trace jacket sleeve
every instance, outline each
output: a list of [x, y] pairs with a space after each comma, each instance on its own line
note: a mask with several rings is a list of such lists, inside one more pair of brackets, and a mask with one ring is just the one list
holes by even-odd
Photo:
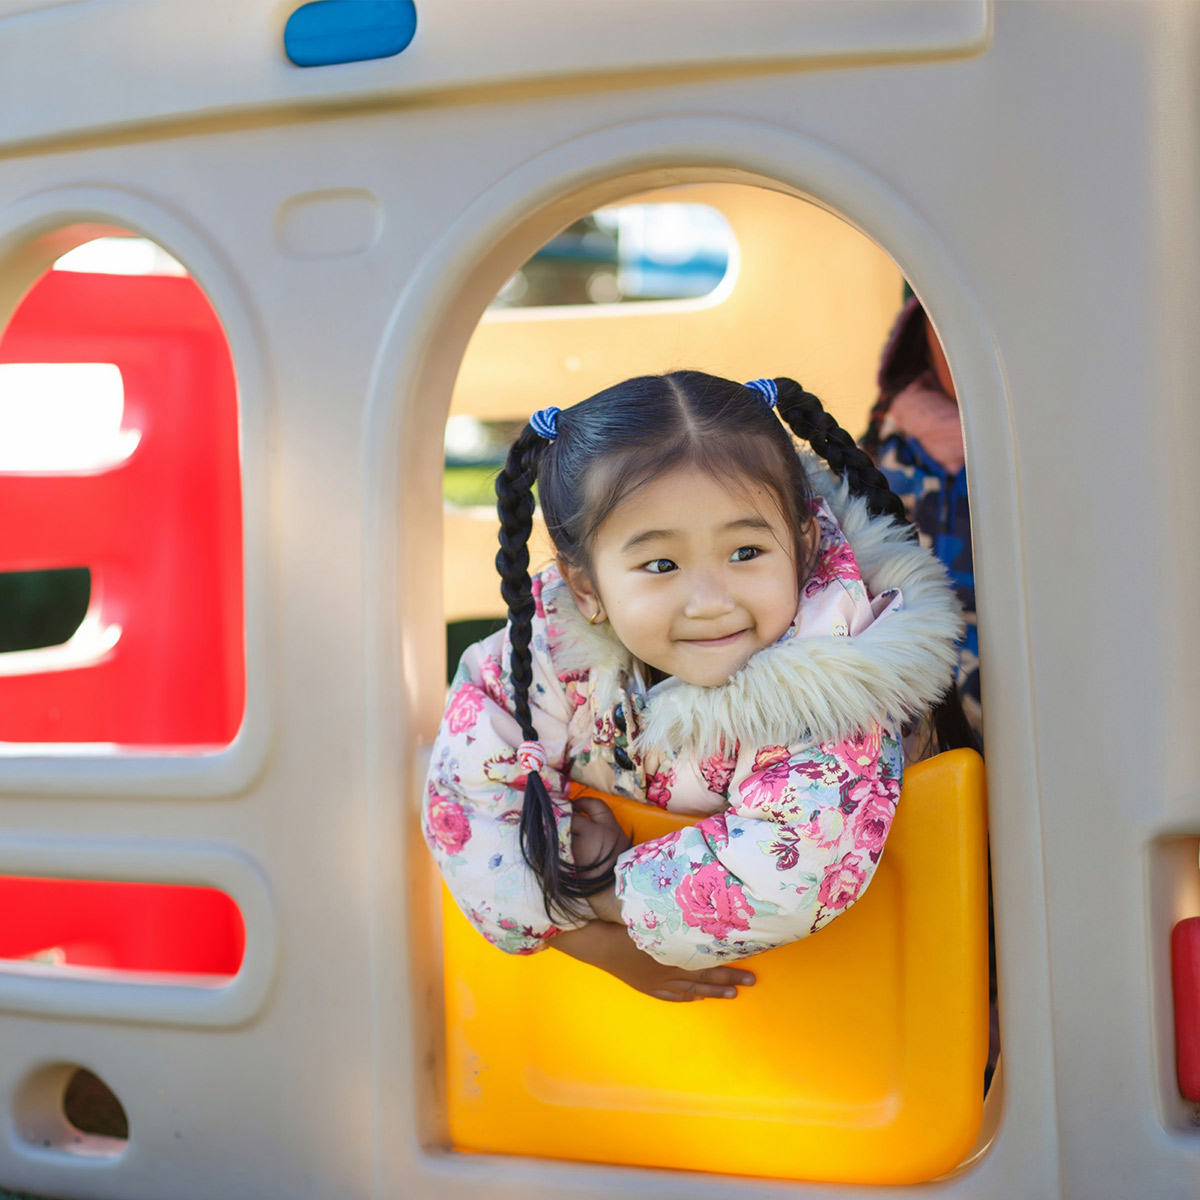
[[738, 770], [731, 785], [729, 808], [690, 827], [631, 849], [617, 863], [617, 889], [625, 922], [638, 946], [660, 962], [691, 970], [739, 959], [798, 939], [818, 930], [853, 904], [868, 886], [888, 835], [900, 790], [903, 759], [897, 730], [879, 726], [837, 743], [765, 747], [753, 753], [750, 767]]
[[[522, 859], [518, 828], [527, 775], [517, 765], [517, 748], [524, 739], [514, 711], [507, 629], [466, 650], [451, 688], [447, 707], [432, 754], [422, 813], [425, 839], [458, 906], [484, 937], [509, 954], [530, 954], [544, 948], [548, 938], [579, 923], [550, 920], [536, 878]], [[573, 702], [551, 663], [544, 619], [534, 623], [533, 680], [530, 695], [532, 717], [549, 759], [543, 778], [551, 797], [565, 796], [568, 779], [567, 726]], [[570, 807], [564, 804], [558, 825], [561, 854], [570, 858]]]

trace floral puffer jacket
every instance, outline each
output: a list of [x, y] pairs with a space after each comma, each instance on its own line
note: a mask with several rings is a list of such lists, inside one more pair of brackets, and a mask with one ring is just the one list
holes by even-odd
[[[956, 659], [962, 617], [941, 565], [899, 526], [869, 514], [832, 476], [813, 470], [825, 498], [814, 509], [821, 533], [816, 569], [803, 588], [796, 618], [779, 642], [758, 652], [724, 686], [705, 688], [671, 678], [647, 688], [642, 670], [606, 626], [589, 627], [553, 566], [534, 579], [532, 713], [550, 762], [544, 776], [550, 795], [566, 797], [570, 780], [703, 819], [693, 827], [641, 844], [617, 860], [617, 889], [624, 921], [637, 945], [660, 962], [691, 969], [737, 960], [817, 931], [854, 902], [870, 882], [890, 828], [901, 785], [900, 725], [924, 712], [947, 688]], [[425, 837], [459, 906], [484, 937], [509, 953], [530, 954], [571, 924], [550, 920], [535, 878], [521, 856], [517, 827], [526, 779], [515, 758], [522, 734], [514, 717], [507, 629], [467, 650], [460, 665], [432, 757], [423, 817]], [[558, 824], [561, 853], [570, 856], [569, 805], [564, 799]]]

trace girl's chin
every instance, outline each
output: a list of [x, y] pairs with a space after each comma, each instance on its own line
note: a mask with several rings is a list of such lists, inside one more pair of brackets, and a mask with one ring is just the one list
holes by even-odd
[[717, 687], [723, 685], [746, 664], [749, 656], [736, 656], [725, 663], [681, 668], [674, 672], [675, 676], [684, 682], [700, 687]]

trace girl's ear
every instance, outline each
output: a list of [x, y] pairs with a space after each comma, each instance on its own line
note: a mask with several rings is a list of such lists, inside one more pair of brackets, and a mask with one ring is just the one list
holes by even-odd
[[588, 574], [582, 567], [573, 567], [560, 557], [556, 562], [561, 575], [572, 595], [578, 609], [582, 615], [590, 620], [599, 612], [603, 612], [603, 606]]
[[815, 517], [811, 517], [805, 535], [805, 544], [806, 556], [809, 561], [814, 561], [819, 547], [821, 532], [818, 522]]
[[802, 591], [816, 564], [820, 538], [820, 530], [816, 517], [810, 517], [798, 540], [798, 553], [797, 570], [799, 587]]

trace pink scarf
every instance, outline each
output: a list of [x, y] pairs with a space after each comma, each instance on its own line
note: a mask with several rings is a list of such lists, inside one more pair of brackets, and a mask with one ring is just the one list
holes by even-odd
[[884, 437], [897, 433], [913, 438], [950, 474], [955, 474], [963, 468], [965, 460], [959, 411], [956, 401], [941, 391], [932, 372], [928, 370], [897, 394], [889, 407], [883, 433]]

